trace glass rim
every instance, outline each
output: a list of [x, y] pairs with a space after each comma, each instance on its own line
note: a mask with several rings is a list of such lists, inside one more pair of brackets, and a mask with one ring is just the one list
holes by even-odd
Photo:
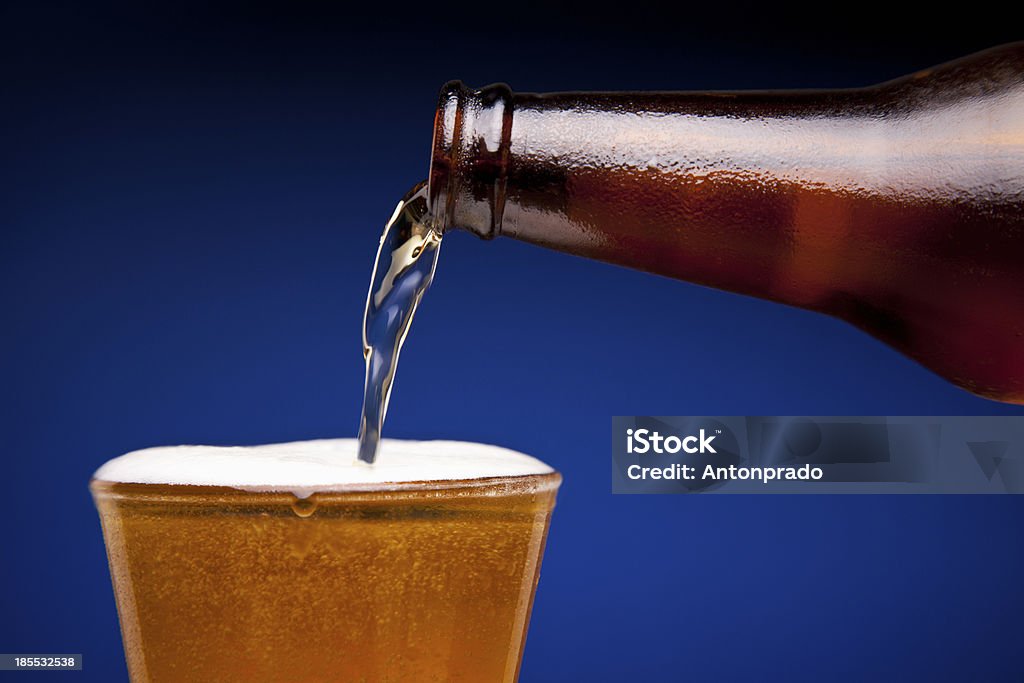
[[277, 487], [262, 489], [255, 487], [240, 488], [220, 485], [200, 485], [157, 482], [121, 482], [92, 478], [88, 485], [94, 498], [146, 500], [156, 502], [229, 502], [242, 503], [249, 501], [290, 503], [314, 497], [320, 502], [351, 502], [409, 498], [425, 499], [434, 498], [483, 497], [500, 497], [557, 491], [562, 482], [562, 475], [554, 470], [541, 473], [462, 479], [347, 484], [322, 487]]

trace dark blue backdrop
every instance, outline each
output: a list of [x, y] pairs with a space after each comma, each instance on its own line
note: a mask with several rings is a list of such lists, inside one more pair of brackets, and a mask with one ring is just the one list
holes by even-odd
[[[814, 9], [740, 4], [695, 8], [528, 2], [512, 5], [334, 7], [302, 2], [281, 9], [244, 4], [6, 5], [0, 12], [4, 167], [0, 206], [0, 422], [5, 486], [0, 573], [0, 652], [84, 652], [86, 673], [52, 675], [97, 682], [127, 679], [99, 525], [85, 485], [92, 471], [110, 456], [146, 445], [196, 442], [242, 444], [355, 434], [361, 389], [360, 316], [378, 231], [402, 193], [426, 174], [435, 92], [450, 77], [478, 85], [502, 79], [518, 90], [844, 86], [879, 81], [1012, 38], [1012, 25], [976, 5], [930, 31], [864, 4], [844, 17]], [[1024, 499], [1004, 497], [612, 497], [608, 471], [611, 414], [1021, 414], [1024, 410], [971, 397], [843, 323], [784, 307], [559, 255], [509, 241], [484, 243], [461, 233], [445, 241], [436, 280], [405, 350], [387, 427], [388, 436], [492, 441], [540, 456], [565, 473], [525, 656], [523, 681], [828, 680], [1015, 680], [1024, 666], [1021, 530]]]

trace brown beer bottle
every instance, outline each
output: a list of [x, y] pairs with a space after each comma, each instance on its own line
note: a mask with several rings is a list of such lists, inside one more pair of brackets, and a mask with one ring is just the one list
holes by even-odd
[[858, 326], [971, 392], [998, 400], [1024, 404], [1024, 43], [1017, 42], [869, 88], [837, 90], [723, 92], [514, 94], [504, 84], [473, 91], [454, 81], [443, 88], [436, 117], [429, 187], [430, 208], [443, 229], [464, 229], [486, 238], [506, 236], [566, 252], [827, 313]]

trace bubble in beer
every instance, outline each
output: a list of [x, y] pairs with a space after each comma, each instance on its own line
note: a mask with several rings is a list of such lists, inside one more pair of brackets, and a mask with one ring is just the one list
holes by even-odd
[[315, 494], [304, 497], [296, 497], [291, 506], [294, 513], [301, 518], [308, 518], [314, 514], [318, 506]]

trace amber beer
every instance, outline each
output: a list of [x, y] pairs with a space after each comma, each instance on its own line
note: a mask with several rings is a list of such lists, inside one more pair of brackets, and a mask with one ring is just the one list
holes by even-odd
[[1018, 42], [868, 88], [805, 91], [519, 94], [500, 84], [473, 92], [454, 81], [442, 91], [436, 117], [429, 183], [430, 207], [444, 229], [464, 229], [486, 238], [505, 236], [596, 259], [824, 312], [853, 323], [966, 389], [994, 399], [1024, 404], [1024, 44]]
[[[241, 490], [235, 487], [103, 480], [111, 479], [187, 480], [171, 470], [123, 473], [124, 467], [112, 476], [101, 468], [91, 486], [102, 519], [130, 675], [133, 682], [394, 682], [462, 681], [476, 683], [516, 680], [549, 521], [560, 476], [546, 467], [533, 474], [519, 466], [516, 474], [428, 481], [327, 483], [339, 490], [314, 492], [301, 499], [293, 492]], [[284, 465], [302, 474], [306, 454]], [[237, 469], [261, 469], [236, 458]], [[266, 478], [272, 486], [285, 483], [275, 474]], [[381, 459], [385, 468], [389, 457], [387, 441]], [[354, 461], [355, 445], [342, 450]]]

